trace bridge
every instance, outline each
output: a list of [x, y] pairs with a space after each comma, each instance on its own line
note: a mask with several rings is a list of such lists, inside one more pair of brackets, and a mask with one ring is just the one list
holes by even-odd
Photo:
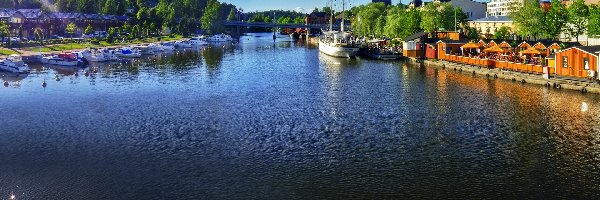
[[[226, 26], [247, 27], [262, 27], [269, 28], [273, 27], [282, 28], [296, 28], [317, 29], [327, 29], [329, 28], [329, 24], [283, 24], [264, 22], [254, 22], [234, 21], [228, 21], [224, 22], [225, 27]], [[333, 28], [335, 29], [339, 29], [340, 28], [340, 24], [333, 24]], [[344, 29], [349, 30], [349, 25], [346, 25]]]

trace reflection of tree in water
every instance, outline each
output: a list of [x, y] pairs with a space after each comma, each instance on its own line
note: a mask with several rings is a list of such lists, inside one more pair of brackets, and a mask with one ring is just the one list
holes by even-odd
[[201, 61], [202, 57], [198, 52], [198, 50], [194, 49], [189, 51], [182, 51], [176, 52], [171, 55], [163, 55], [162, 57], [159, 55], [154, 67], [158, 69], [172, 69], [174, 73], [186, 71], [197, 68]]
[[80, 70], [80, 67], [76, 66], [63, 66], [53, 65], [49, 65], [45, 67], [48, 67], [56, 71], [58, 73], [56, 74], [67, 76], [76, 75], [74, 74]]
[[204, 49], [202, 52], [207, 68], [208, 72], [217, 70], [220, 67], [222, 60], [224, 56], [224, 50], [223, 48], [215, 47], [211, 47]]

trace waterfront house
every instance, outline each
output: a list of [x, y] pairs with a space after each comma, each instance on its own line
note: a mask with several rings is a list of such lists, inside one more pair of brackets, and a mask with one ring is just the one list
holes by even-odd
[[565, 49], [556, 53], [555, 64], [556, 75], [565, 77], [582, 78], [594, 78], [598, 77], [598, 58], [600, 51], [600, 46], [577, 46]]
[[419, 32], [407, 37], [403, 39], [403, 56], [408, 57], [416, 58], [420, 58], [424, 57], [425, 49], [425, 43], [427, 42], [429, 33], [424, 32]]
[[313, 12], [305, 16], [305, 24], [329, 24], [330, 22], [331, 17], [330, 13], [322, 12]]
[[514, 30], [514, 25], [513, 21], [506, 16], [489, 16], [471, 21], [468, 22], [468, 23], [470, 27], [474, 27], [483, 37], [487, 38], [491, 38], [496, 32], [499, 28], [504, 26], [509, 28], [510, 30]]

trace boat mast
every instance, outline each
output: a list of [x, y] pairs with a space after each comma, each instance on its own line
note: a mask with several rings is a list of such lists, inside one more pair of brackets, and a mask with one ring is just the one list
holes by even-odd
[[342, 11], [341, 15], [342, 13], [341, 27], [340, 32], [343, 33], [344, 33], [345, 15], [345, 0], [342, 0]]
[[329, 31], [333, 31], [333, 1], [330, 1], [330, 18]]

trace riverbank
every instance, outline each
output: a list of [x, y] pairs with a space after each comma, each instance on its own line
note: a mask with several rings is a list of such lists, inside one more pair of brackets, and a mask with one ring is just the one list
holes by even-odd
[[439, 69], [456, 71], [456, 72], [489, 78], [497, 78], [509, 80], [526, 84], [532, 84], [541, 85], [558, 89], [562, 89], [575, 90], [584, 93], [595, 93], [600, 94], [600, 85], [590, 81], [569, 79], [557, 77], [551, 77], [548, 79], [543, 78], [542, 75], [502, 70], [495, 68], [490, 69], [443, 61], [423, 60], [411, 58], [406, 58], [407, 62], [414, 64], [423, 64], [429, 67], [439, 68]]
[[[90, 42], [84, 43], [75, 43], [59, 44], [45, 45], [42, 47], [37, 47], [15, 48], [14, 49], [0, 48], [0, 58], [5, 58], [12, 54], [19, 54], [26, 59], [28, 57], [40, 55], [40, 51], [46, 54], [53, 54], [62, 52], [67, 51], [80, 51], [89, 48], [116, 48], [128, 46], [133, 45], [149, 44], [159, 42], [157, 38], [146, 38], [144, 39], [137, 39], [130, 42], [120, 43], [110, 43], [102, 41], [98, 44], [91, 44]], [[167, 37], [161, 37], [160, 42], [165, 42], [181, 40], [189, 39], [188, 37], [177, 36], [173, 38]]]

